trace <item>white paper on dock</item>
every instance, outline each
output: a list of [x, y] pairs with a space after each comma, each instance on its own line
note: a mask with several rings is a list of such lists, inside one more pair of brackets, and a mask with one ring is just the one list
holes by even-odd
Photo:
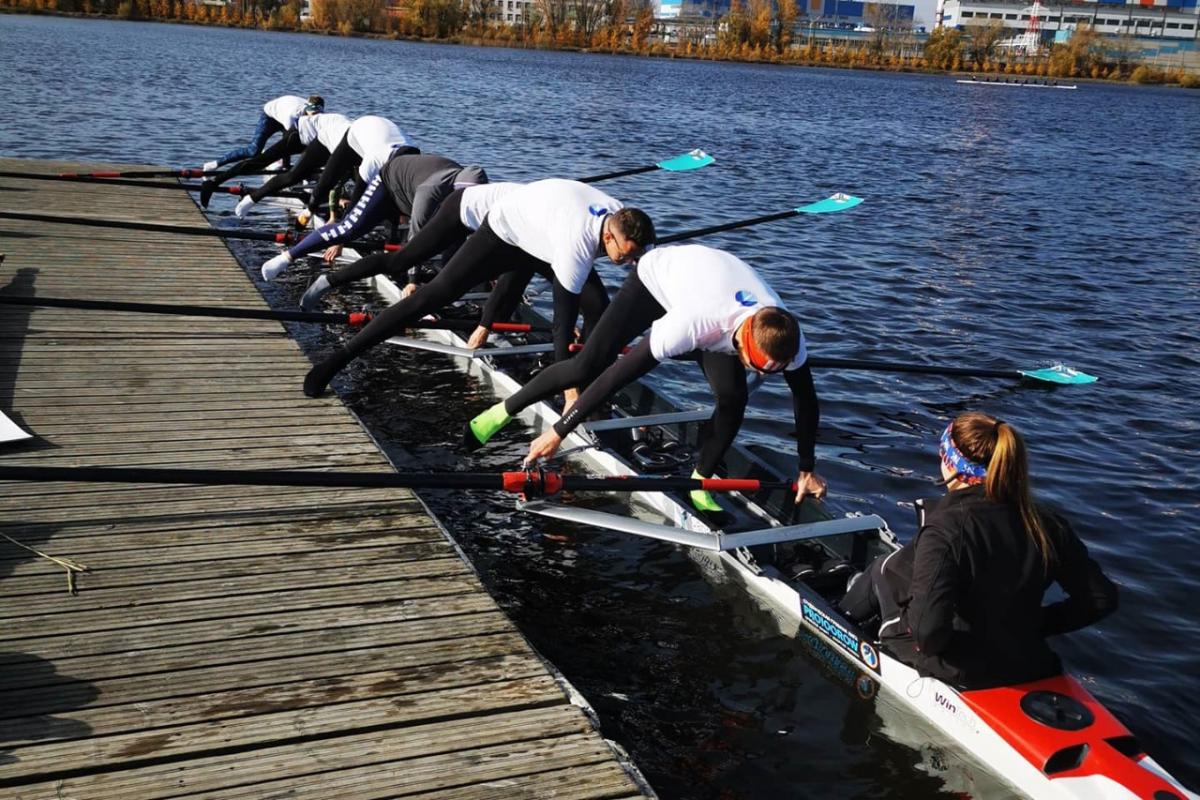
[[14, 423], [2, 412], [0, 412], [0, 442], [15, 441], [25, 439], [32, 438], [32, 435], [26, 432]]

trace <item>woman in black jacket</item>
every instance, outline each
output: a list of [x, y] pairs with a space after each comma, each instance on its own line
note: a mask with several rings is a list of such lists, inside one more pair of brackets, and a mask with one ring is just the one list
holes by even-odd
[[[940, 449], [942, 476], [949, 493], [936, 501], [917, 501], [922, 523], [916, 539], [896, 552], [878, 560], [853, 581], [841, 605], [852, 618], [863, 622], [879, 616], [881, 645], [922, 673], [962, 688], [976, 689], [1027, 682], [1060, 673], [1062, 665], [1044, 638], [1084, 628], [1115, 611], [1118, 593], [1064, 519], [1035, 506], [1030, 494], [1026, 451], [1022, 437], [1009, 424], [978, 412], [960, 414], [943, 432]], [[1052, 583], [1058, 583], [1068, 598], [1043, 606], [1043, 595]]]

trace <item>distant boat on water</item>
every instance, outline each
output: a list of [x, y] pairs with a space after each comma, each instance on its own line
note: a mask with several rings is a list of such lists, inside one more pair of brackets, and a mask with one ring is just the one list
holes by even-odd
[[1041, 88], [1073, 90], [1077, 89], [1077, 85], [1061, 83], [1051, 79], [1037, 78], [1009, 79], [997, 79], [977, 78], [973, 76], [969, 79], [957, 79], [955, 83], [973, 85], [1002, 86], [1021, 86], [1031, 88]]

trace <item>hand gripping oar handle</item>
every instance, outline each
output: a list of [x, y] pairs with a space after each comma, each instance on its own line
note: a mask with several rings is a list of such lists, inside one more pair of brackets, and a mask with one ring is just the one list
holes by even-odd
[[532, 470], [497, 473], [392, 473], [238, 470], [71, 467], [0, 466], [0, 481], [65, 482], [198, 485], [282, 486], [316, 488], [376, 488], [501, 490], [533, 497], [568, 491], [606, 491], [619, 492], [696, 490], [753, 492], [758, 490], [790, 488], [794, 485], [781, 481], [762, 481], [751, 479], [692, 478], [640, 476], [577, 476], [542, 470]]
[[72, 218], [32, 213], [5, 211], [0, 211], [0, 219], [8, 219], [46, 223], [169, 233], [187, 235], [221, 237], [273, 242], [283, 244], [291, 244], [297, 241], [296, 234], [291, 232], [272, 233], [241, 229], [224, 229], [105, 219]]

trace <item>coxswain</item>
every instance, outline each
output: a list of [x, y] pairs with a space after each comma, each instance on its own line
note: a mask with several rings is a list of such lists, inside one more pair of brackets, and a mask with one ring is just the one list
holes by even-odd
[[442, 253], [444, 264], [466, 237], [478, 229], [490, 208], [497, 200], [523, 184], [508, 182], [496, 182], [464, 187], [454, 190], [438, 208], [435, 214], [412, 235], [402, 249], [394, 252], [383, 252], [372, 254], [342, 268], [319, 276], [306, 291], [300, 302], [301, 309], [308, 311], [316, 309], [324, 296], [353, 282], [384, 273], [402, 285], [401, 295], [405, 298], [418, 288], [414, 268]]
[[356, 202], [341, 220], [331, 222], [310, 233], [297, 244], [262, 265], [262, 275], [265, 280], [272, 280], [289, 267], [295, 260], [324, 246], [330, 247], [361, 236], [383, 221], [398, 222], [401, 216], [409, 217], [408, 238], [414, 236], [433, 215], [444, 200], [457, 189], [489, 182], [486, 173], [480, 166], [463, 166], [452, 160], [441, 156], [414, 153], [408, 148], [398, 148], [372, 179]]
[[[697, 359], [717, 399], [692, 477], [711, 478], [742, 424], [748, 399], [747, 369], [762, 374], [781, 372], [792, 393], [798, 452], [797, 504], [809, 495], [819, 498], [826, 494], [826, 481], [815, 472], [815, 436], [820, 412], [802, 330], [775, 293], [748, 264], [728, 253], [699, 244], [657, 248], [642, 256], [577, 356], [545, 368], [514, 395], [472, 419], [463, 435], [468, 446], [481, 446], [523, 409], [568, 388], [587, 386], [555, 425], [532, 443], [526, 462], [553, 455], [565, 437], [617, 391], [653, 370], [664, 360], [683, 357]], [[721, 511], [721, 507], [708, 491], [691, 491], [692, 504], [700, 511]], [[649, 331], [628, 354], [617, 360], [623, 349], [649, 327]]]
[[[284, 95], [267, 102], [261, 111], [256, 128], [250, 143], [242, 147], [232, 149], [219, 159], [204, 164], [204, 172], [212, 172], [227, 164], [236, 163], [234, 167], [211, 176], [202, 182], [200, 193], [201, 206], [206, 207], [215, 189], [226, 180], [264, 167], [278, 160], [285, 159], [302, 151], [303, 147], [296, 133], [298, 118], [308, 114], [317, 114], [324, 111], [324, 99], [317, 94], [306, 98], [295, 95]], [[266, 142], [277, 133], [283, 133], [282, 139], [267, 149]]]
[[300, 183], [323, 167], [328, 161], [332, 153], [342, 141], [352, 121], [343, 114], [323, 113], [307, 114], [300, 117], [296, 127], [299, 140], [304, 149], [297, 163], [289, 170], [271, 177], [267, 182], [245, 195], [235, 207], [235, 214], [242, 218], [251, 207], [265, 198]]
[[[964, 689], [981, 689], [1030, 682], [1060, 674], [1063, 665], [1044, 639], [1086, 627], [1114, 612], [1117, 606], [1117, 591], [1064, 518], [1037, 505], [1031, 496], [1025, 441], [1013, 426], [988, 414], [969, 412], [958, 415], [942, 432], [939, 448], [942, 481], [948, 493], [935, 501], [918, 501], [919, 533], [900, 550], [876, 560], [852, 582], [840, 605], [854, 620], [866, 624], [879, 619], [879, 638], [895, 656], [918, 672]], [[1066, 598], [1043, 606], [1045, 591], [1055, 582], [1065, 591]]]
[[422, 288], [381, 313], [343, 347], [315, 366], [306, 377], [303, 391], [312, 398], [323, 394], [330, 380], [351, 361], [428, 314], [439, 311], [477, 285], [516, 270], [539, 270], [548, 268], [553, 277], [553, 331], [555, 359], [566, 359], [580, 305], [580, 295], [594, 270], [593, 261], [605, 255], [616, 265], [636, 260], [654, 240], [654, 226], [645, 212], [627, 207], [589, 184], [563, 179], [548, 179], [527, 184], [506, 194], [495, 203], [475, 233], [471, 234], [437, 276]]

